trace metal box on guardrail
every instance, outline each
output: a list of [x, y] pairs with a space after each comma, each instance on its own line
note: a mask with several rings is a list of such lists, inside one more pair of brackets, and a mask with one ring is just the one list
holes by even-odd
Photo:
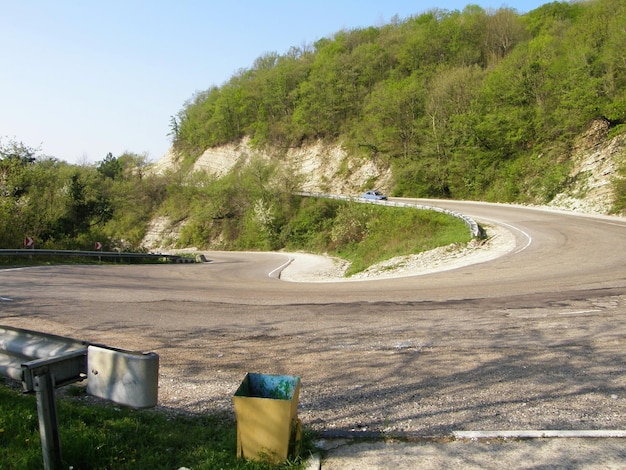
[[159, 357], [156, 353], [145, 353], [129, 351], [101, 346], [91, 345], [88, 348], [88, 360], [87, 393], [91, 395], [109, 400], [116, 403], [136, 408], [142, 408], [151, 407], [157, 405], [158, 389], [158, 379]]

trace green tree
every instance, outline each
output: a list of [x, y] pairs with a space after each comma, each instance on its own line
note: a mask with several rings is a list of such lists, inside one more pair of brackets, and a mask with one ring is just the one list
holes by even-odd
[[23, 165], [35, 162], [37, 158], [36, 156], [39, 150], [26, 145], [22, 142], [17, 141], [11, 138], [7, 143], [3, 143], [0, 139], [0, 161], [8, 162], [12, 161]]
[[57, 234], [67, 238], [76, 238], [82, 234], [88, 233], [92, 227], [102, 225], [112, 217], [112, 208], [108, 199], [105, 194], [97, 191], [94, 183], [86, 179], [91, 175], [85, 174], [82, 175], [77, 171], [72, 174], [67, 188], [66, 209], [64, 215], [57, 220]]
[[104, 160], [98, 163], [96, 168], [99, 173], [104, 177], [109, 178], [113, 180], [120, 177], [123, 171], [122, 163], [115, 157], [110, 153], [108, 153]]
[[[391, 164], [396, 182], [395, 194], [486, 197], [505, 193], [507, 198], [538, 198], [540, 186], [550, 195], [556, 188], [575, 136], [595, 119], [607, 119], [615, 133], [622, 132], [626, 117], [625, 8], [623, 0], [597, 0], [590, 2], [552, 2], [522, 16], [510, 7], [487, 11], [476, 5], [453, 11], [436, 9], [402, 20], [395, 18], [387, 25], [338, 32], [304, 49], [292, 49], [286, 54], [268, 53], [258, 58], [250, 69], [241, 69], [225, 84], [195, 95], [174, 120], [174, 146], [189, 167], [206, 148], [250, 136], [252, 145], [284, 148], [302, 145], [306, 140], [321, 139], [343, 144], [350, 153], [361, 153], [384, 164]], [[549, 171], [535, 156], [542, 155], [559, 168]]]
[[515, 46], [527, 38], [526, 30], [522, 21], [518, 14], [513, 10], [509, 8], [500, 8], [487, 18], [483, 45], [485, 58], [487, 59], [487, 65], [497, 63], [512, 51]]
[[390, 80], [380, 83], [368, 97], [365, 103], [363, 122], [356, 135], [358, 147], [367, 149], [372, 156], [385, 155], [401, 158], [406, 160], [416, 155], [421, 136], [418, 127], [418, 120], [424, 113], [425, 87], [417, 76], [411, 76], [401, 80]]
[[0, 246], [12, 248], [20, 247], [24, 236], [30, 235], [29, 228], [23, 213], [27, 210], [28, 194], [32, 185], [32, 181], [29, 177], [29, 173], [36, 162], [36, 155], [38, 151], [20, 142], [11, 139], [7, 143], [0, 142]]

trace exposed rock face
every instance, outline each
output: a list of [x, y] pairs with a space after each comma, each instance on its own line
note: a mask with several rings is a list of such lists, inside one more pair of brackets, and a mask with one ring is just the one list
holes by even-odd
[[609, 132], [609, 123], [603, 120], [598, 120], [593, 123], [585, 134], [577, 141], [573, 150], [572, 161], [573, 165], [569, 176], [573, 183], [566, 191], [556, 196], [549, 205], [553, 207], [587, 213], [606, 214], [610, 211], [614, 196], [611, 183], [614, 178], [618, 178], [618, 169], [626, 160], [626, 135], [622, 134], [611, 139], [606, 139]]
[[[278, 161], [294, 174], [302, 177], [302, 191], [342, 194], [358, 194], [365, 188], [376, 188], [388, 193], [392, 184], [392, 174], [389, 168], [378, 165], [372, 160], [348, 155], [343, 148], [320, 141], [303, 147], [272, 151], [252, 149], [248, 137], [238, 143], [207, 149], [195, 163], [193, 170], [206, 172], [219, 177], [225, 174], [238, 164], [244, 164], [255, 158]], [[607, 214], [610, 210], [613, 197], [611, 181], [618, 177], [617, 170], [626, 160], [626, 133], [608, 140], [609, 124], [606, 120], [595, 120], [575, 144], [572, 153], [571, 186], [548, 203], [552, 207], [589, 213]], [[175, 169], [178, 165], [176, 155], [171, 151], [153, 165], [153, 172], [163, 173], [169, 169]]]
[[158, 251], [162, 249], [168, 249], [174, 246], [179, 236], [180, 227], [172, 224], [169, 218], [161, 216], [153, 219], [148, 228], [142, 242], [142, 247], [152, 251]]
[[221, 146], [208, 149], [198, 158], [193, 167], [193, 171], [203, 171], [220, 178], [226, 174], [237, 164], [245, 164], [254, 156], [258, 156], [264, 159], [270, 159], [265, 153], [255, 153], [248, 144], [249, 139], [245, 139], [237, 144], [228, 144]]
[[[235, 166], [244, 164], [255, 158], [277, 161], [303, 180], [301, 191], [337, 193], [342, 194], [359, 194], [370, 182], [373, 187], [386, 191], [391, 187], [391, 168], [379, 166], [371, 160], [349, 156], [340, 146], [326, 144], [321, 141], [306, 146], [273, 151], [267, 150], [258, 150], [251, 147], [248, 137], [240, 142], [207, 149], [196, 161], [193, 168], [196, 171], [203, 171], [218, 177], [223, 176]], [[170, 151], [152, 167], [154, 172], [162, 173], [177, 166], [176, 156]]]
[[163, 175], [168, 171], [176, 168], [178, 163], [176, 153], [171, 149], [156, 162], [152, 164], [148, 170], [153, 173], [159, 175]]

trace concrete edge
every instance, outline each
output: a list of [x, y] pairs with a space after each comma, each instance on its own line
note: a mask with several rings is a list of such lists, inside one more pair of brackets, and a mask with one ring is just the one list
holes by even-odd
[[500, 438], [523, 439], [554, 438], [626, 438], [626, 430], [511, 430], [509, 431], [499, 430], [493, 431], [453, 431], [454, 438], [459, 439], [493, 439]]

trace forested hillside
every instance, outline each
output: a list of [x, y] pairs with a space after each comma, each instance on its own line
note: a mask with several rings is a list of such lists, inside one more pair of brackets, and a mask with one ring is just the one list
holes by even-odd
[[626, 105], [626, 3], [622, 0], [595, 0], [584, 2], [551, 2], [523, 16], [506, 7], [491, 12], [471, 4], [462, 11], [434, 10], [382, 26], [338, 32], [307, 47], [294, 47], [284, 54], [268, 53], [259, 57], [250, 68], [243, 68], [226, 83], [196, 94], [171, 122], [175, 150], [185, 163], [193, 162], [205, 149], [249, 137], [254, 147], [275, 149], [294, 148], [319, 139], [339, 144], [350, 153], [392, 168], [394, 177], [393, 195], [464, 198], [542, 203], [550, 200], [569, 183], [569, 167], [574, 139], [596, 120], [606, 121], [610, 136], [625, 132]]

